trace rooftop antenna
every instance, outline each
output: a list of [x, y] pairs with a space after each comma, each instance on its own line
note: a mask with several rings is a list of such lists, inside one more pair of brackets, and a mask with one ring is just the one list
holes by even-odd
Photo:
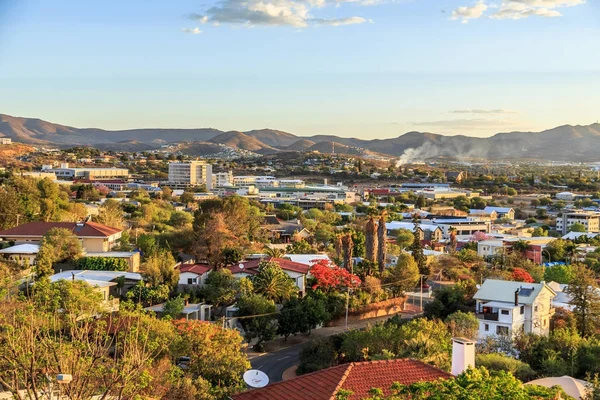
[[259, 370], [252, 369], [247, 371], [243, 375], [243, 379], [247, 385], [253, 388], [262, 388], [268, 385], [269, 381], [269, 377], [263, 372]]
[[243, 270], [245, 267], [243, 263], [239, 263], [238, 267], [239, 267], [240, 270]]

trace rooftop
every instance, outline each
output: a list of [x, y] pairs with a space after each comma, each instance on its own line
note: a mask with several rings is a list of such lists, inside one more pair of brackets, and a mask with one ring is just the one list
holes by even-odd
[[80, 223], [72, 222], [29, 222], [6, 230], [0, 231], [0, 237], [16, 237], [20, 236], [27, 237], [31, 236], [40, 237], [45, 235], [51, 228], [61, 228], [69, 230], [79, 237], [108, 237], [123, 231], [120, 229], [109, 227], [102, 224], [91, 222]]
[[508, 303], [514, 303], [515, 299], [515, 291], [519, 290], [518, 301], [519, 304], [532, 304], [545, 287], [548, 290], [554, 295], [556, 294], [545, 282], [539, 283], [529, 283], [491, 279], [486, 279], [474, 296], [474, 299], [485, 301], [492, 301]]
[[453, 378], [450, 374], [420, 361], [409, 359], [396, 359], [394, 360], [370, 361], [345, 364], [300, 376], [293, 379], [268, 385], [264, 388], [251, 390], [232, 396], [234, 400], [327, 400], [334, 399], [340, 389], [348, 390], [353, 392], [349, 399], [356, 400], [368, 397], [370, 388], [381, 388], [385, 394], [391, 394], [389, 389], [395, 381], [405, 385], [425, 381], [431, 381], [443, 378]]

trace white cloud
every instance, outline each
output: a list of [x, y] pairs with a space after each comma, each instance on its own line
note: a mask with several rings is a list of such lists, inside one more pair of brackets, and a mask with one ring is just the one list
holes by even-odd
[[460, 109], [456, 110], [450, 111], [450, 113], [459, 114], [516, 114], [516, 112], [514, 111], [502, 109]]
[[[585, 4], [587, 0], [501, 0], [499, 4], [488, 6], [481, 0], [471, 6], [465, 6], [455, 9], [452, 13], [451, 20], [460, 20], [463, 24], [472, 19], [477, 19], [489, 15], [489, 18], [501, 20], [506, 19], [518, 20], [534, 16], [551, 18], [554, 17], [560, 17], [563, 15], [558, 9]], [[490, 14], [486, 14], [486, 11], [493, 8], [497, 10]]]
[[452, 13], [451, 20], [458, 20], [460, 19], [462, 23], [467, 23], [471, 19], [477, 19], [483, 16], [484, 12], [489, 8], [483, 1], [479, 1], [472, 6], [465, 6], [456, 8]]
[[[317, 18], [313, 17], [310, 12], [312, 8], [319, 8], [343, 2], [355, 2], [351, 0], [244, 0], [223, 0], [210, 8], [203, 14], [191, 14], [190, 18], [201, 23], [209, 22], [216, 26], [220, 24], [227, 24], [249, 26], [289, 26], [299, 28], [314, 26], [339, 26], [365, 23], [371, 21], [362, 17], [355, 16], [329, 19]], [[372, 0], [361, 0], [367, 2]]]
[[185, 33], [192, 34], [197, 35], [195, 34], [200, 34], [203, 32], [197, 27], [193, 28], [184, 28], [181, 30]]

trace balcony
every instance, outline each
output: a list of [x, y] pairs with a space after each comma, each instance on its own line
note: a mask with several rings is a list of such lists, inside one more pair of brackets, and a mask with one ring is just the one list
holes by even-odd
[[496, 311], [496, 313], [490, 312], [484, 312], [480, 313], [476, 313], [477, 318], [480, 319], [491, 321], [498, 321], [499, 315]]

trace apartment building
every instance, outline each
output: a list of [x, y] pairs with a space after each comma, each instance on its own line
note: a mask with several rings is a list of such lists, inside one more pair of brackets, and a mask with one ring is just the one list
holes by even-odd
[[175, 189], [185, 188], [191, 186], [205, 185], [207, 190], [212, 190], [213, 184], [212, 167], [213, 166], [203, 161], [191, 161], [187, 162], [170, 162], [169, 167], [168, 176], [169, 186]]
[[12, 144], [12, 139], [10, 138], [0, 138], [0, 145], [8, 145]]
[[232, 171], [231, 171], [226, 172], [212, 173], [213, 188], [222, 187], [232, 187], [234, 184], [234, 177]]
[[577, 212], [566, 212], [562, 214], [562, 217], [557, 217], [556, 224], [556, 230], [560, 232], [564, 235], [568, 233], [571, 226], [578, 223], [584, 226], [586, 233], [596, 233], [600, 232], [600, 213], [594, 212], [587, 212], [579, 211]]

